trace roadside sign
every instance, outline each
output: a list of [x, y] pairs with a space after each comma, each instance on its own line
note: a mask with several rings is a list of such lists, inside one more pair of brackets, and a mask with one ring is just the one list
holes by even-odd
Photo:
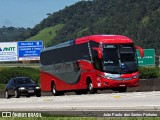
[[0, 62], [13, 61], [18, 61], [18, 57], [17, 46], [17, 42], [1, 42], [0, 45]]
[[140, 66], [155, 66], [155, 50], [153, 49], [144, 49], [144, 57], [142, 58], [141, 59], [140, 54], [138, 50], [137, 50], [138, 64]]
[[41, 41], [20, 41], [22, 42], [18, 42], [18, 47], [19, 61], [28, 60], [40, 60], [40, 53], [43, 48], [43, 42]]

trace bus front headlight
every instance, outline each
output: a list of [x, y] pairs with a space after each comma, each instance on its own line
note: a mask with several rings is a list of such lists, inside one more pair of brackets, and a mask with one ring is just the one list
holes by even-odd
[[139, 75], [134, 75], [133, 78], [136, 79], [134, 78], [139, 78]]

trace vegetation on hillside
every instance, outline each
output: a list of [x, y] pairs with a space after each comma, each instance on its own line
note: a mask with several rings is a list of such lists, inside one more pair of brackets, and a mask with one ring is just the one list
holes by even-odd
[[51, 44], [51, 40], [55, 38], [58, 31], [63, 28], [64, 25], [62, 24], [58, 24], [52, 27], [49, 27], [45, 28], [39, 32], [39, 33], [32, 37], [28, 39], [28, 41], [35, 40], [42, 40], [44, 45], [45, 46], [49, 46]]
[[[160, 55], [160, 27], [159, 21], [160, 21], [160, 0], [90, 0], [88, 1], [81, 1], [64, 9], [54, 13], [50, 15], [38, 24], [32, 29], [28, 29], [22, 34], [22, 38], [28, 39], [32, 37], [41, 36], [42, 33], [42, 37], [38, 37], [41, 39], [45, 39], [48, 35], [50, 37], [47, 42], [47, 46], [51, 46], [71, 39], [88, 35], [97, 34], [118, 34], [125, 35], [133, 39], [136, 45], [140, 45], [144, 48], [154, 48], [156, 51], [156, 56]], [[47, 34], [44, 35], [43, 31], [49, 28], [60, 24], [64, 26], [56, 31], [56, 35], [51, 36]], [[55, 33], [53, 29], [50, 33]], [[50, 38], [52, 41], [48, 42]]]
[[52, 43], [51, 45], [65, 41], [71, 39], [88, 35], [95, 34], [120, 34], [125, 35], [131, 38], [135, 41], [136, 44], [140, 45], [144, 48], [155, 48], [156, 52], [160, 53], [159, 46], [160, 48], [160, 23], [159, 25], [160, 17], [160, 1], [154, 0], [99, 0], [95, 0], [91, 1], [82, 1], [77, 3], [58, 12], [51, 14], [48, 18], [44, 19], [41, 23], [37, 25], [31, 30], [30, 34], [31, 36], [36, 34], [41, 30], [42, 30], [47, 27], [54, 26], [58, 24], [64, 24], [65, 26], [61, 29], [57, 33], [56, 37], [52, 39]]
[[25, 38], [24, 34], [28, 33], [26, 32], [32, 30], [28, 28], [29, 29], [22, 28], [8, 27], [2, 26], [4, 27], [0, 28], [0, 42], [4, 42], [15, 41], [21, 41], [25, 40], [26, 36]]

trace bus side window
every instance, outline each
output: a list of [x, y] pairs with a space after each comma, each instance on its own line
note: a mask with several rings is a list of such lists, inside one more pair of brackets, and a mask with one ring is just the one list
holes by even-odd
[[93, 64], [94, 68], [101, 71], [102, 69], [102, 60], [98, 58], [98, 53], [95, 49], [93, 52]]

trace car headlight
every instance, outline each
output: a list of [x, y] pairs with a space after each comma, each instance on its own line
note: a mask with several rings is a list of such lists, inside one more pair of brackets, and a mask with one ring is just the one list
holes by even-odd
[[24, 87], [20, 87], [19, 90], [24, 90], [26, 88]]
[[34, 88], [39, 89], [41, 88], [38, 86]]

